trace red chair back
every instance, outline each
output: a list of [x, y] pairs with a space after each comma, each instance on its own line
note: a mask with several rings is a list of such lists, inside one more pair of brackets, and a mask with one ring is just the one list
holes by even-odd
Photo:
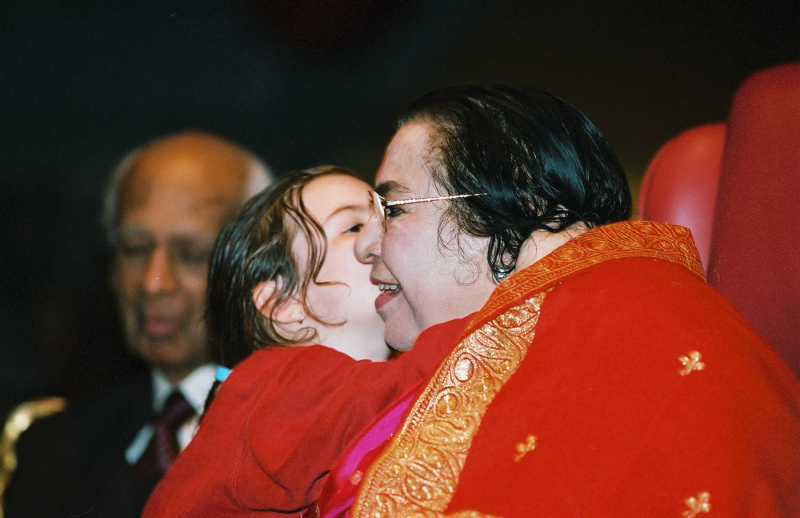
[[688, 130], [670, 140], [658, 151], [646, 171], [639, 195], [638, 214], [641, 219], [671, 223], [687, 227], [692, 231], [703, 265], [707, 269], [710, 251], [713, 216], [726, 132], [724, 123], [716, 123], [702, 126]]
[[731, 302], [800, 377], [800, 63], [793, 63], [764, 70], [749, 77], [736, 93], [727, 123], [727, 136], [714, 215], [708, 273], [709, 283]]

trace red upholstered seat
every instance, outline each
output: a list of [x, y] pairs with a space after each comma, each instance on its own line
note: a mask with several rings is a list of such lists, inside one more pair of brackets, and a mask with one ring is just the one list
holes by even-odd
[[657, 154], [647, 170], [640, 194], [639, 213], [641, 218], [680, 224], [692, 229], [710, 284], [729, 300], [761, 334], [800, 378], [800, 62], [764, 69], [746, 80], [736, 93], [726, 124], [714, 124], [691, 129], [669, 141]]
[[708, 274], [709, 282], [745, 316], [800, 377], [800, 63], [792, 63], [761, 71], [748, 78], [736, 93], [728, 120], [728, 128], [714, 217]]
[[725, 123], [705, 125], [688, 130], [667, 142], [658, 152], [648, 167], [640, 190], [638, 212], [640, 219], [672, 223], [691, 228], [703, 265], [707, 270], [711, 241], [711, 232], [717, 188], [725, 138]]

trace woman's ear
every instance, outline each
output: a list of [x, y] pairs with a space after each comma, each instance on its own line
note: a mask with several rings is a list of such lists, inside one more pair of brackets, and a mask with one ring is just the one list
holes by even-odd
[[273, 310], [274, 303], [273, 294], [278, 287], [276, 280], [270, 280], [259, 283], [254, 289], [252, 294], [254, 303], [259, 312], [266, 318], [273, 318], [275, 322], [283, 324], [298, 323], [302, 323], [305, 318], [305, 309], [302, 303], [293, 297], [281, 302], [279, 306]]

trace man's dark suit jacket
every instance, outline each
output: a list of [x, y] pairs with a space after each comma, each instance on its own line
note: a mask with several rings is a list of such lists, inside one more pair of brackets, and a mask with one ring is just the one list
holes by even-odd
[[109, 517], [120, 518], [140, 516], [147, 498], [157, 481], [140, 482], [134, 475], [132, 468], [125, 459], [125, 451], [142, 427], [153, 420], [151, 376], [145, 373], [124, 383], [107, 388], [93, 397], [69, 406], [65, 411], [39, 420], [21, 435], [17, 445], [18, 467], [6, 491], [4, 500], [5, 518], [48, 518], [85, 517], [90, 518]]

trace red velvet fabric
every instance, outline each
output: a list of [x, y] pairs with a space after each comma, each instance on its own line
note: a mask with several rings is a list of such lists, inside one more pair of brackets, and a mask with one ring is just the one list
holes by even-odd
[[143, 517], [202, 517], [285, 516], [285, 512], [299, 512], [317, 499], [328, 471], [350, 440], [395, 398], [415, 386], [436, 368], [448, 349], [434, 341], [429, 347], [409, 352], [390, 362], [357, 361], [332, 349], [322, 346], [260, 350], [236, 367], [220, 388], [195, 437], [160, 482], [147, 504]]
[[648, 167], [639, 193], [638, 214], [640, 219], [669, 223], [683, 226], [691, 229], [703, 266], [707, 269], [709, 259], [713, 216], [726, 132], [724, 123], [705, 125], [690, 129], [667, 142], [658, 152]]
[[728, 121], [728, 131], [715, 211], [708, 278], [710, 284], [726, 297], [760, 333], [800, 377], [800, 224], [800, 85], [800, 63], [793, 63], [764, 70], [749, 78], [740, 88], [733, 101]]

